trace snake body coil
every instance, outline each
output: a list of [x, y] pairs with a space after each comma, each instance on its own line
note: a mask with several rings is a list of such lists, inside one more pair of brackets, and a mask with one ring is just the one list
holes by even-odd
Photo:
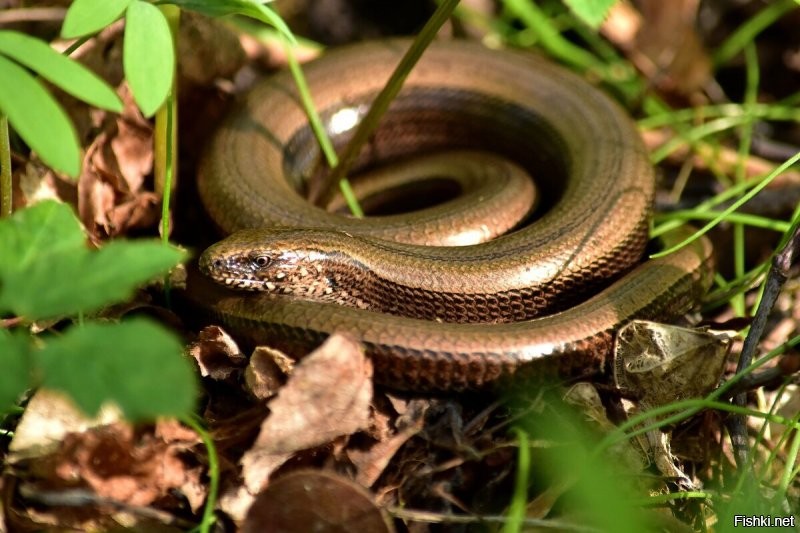
[[[224, 294], [208, 304], [222, 322], [250, 342], [272, 344], [298, 356], [333, 332], [346, 332], [361, 340], [374, 363], [376, 378], [384, 384], [408, 389], [457, 389], [482, 387], [513, 376], [572, 375], [599, 369], [610, 352], [615, 329], [634, 318], [667, 320], [686, 312], [709, 287], [711, 270], [711, 246], [703, 239], [673, 255], [638, 265], [645, 245], [654, 187], [653, 170], [633, 124], [614, 102], [576, 76], [529, 54], [491, 51], [470, 42], [435, 43], [425, 53], [360, 158], [359, 168], [445, 150], [481, 150], [500, 155], [504, 160], [459, 152], [457, 160], [466, 173], [491, 173], [513, 182], [520, 168], [534, 176], [543, 196], [536, 221], [487, 243], [445, 248], [442, 229], [462, 244], [485, 238], [488, 217], [509, 229], [506, 210], [492, 207], [475, 222], [448, 205], [405, 215], [351, 220], [310, 205], [300, 193], [313, 178], [319, 154], [290, 77], [282, 73], [257, 87], [217, 133], [201, 165], [198, 187], [207, 210], [222, 231], [235, 233], [207, 250], [200, 259], [201, 271], [229, 286], [293, 295]], [[337, 144], [345, 142], [355, 123], [388, 78], [409, 43], [397, 40], [352, 46], [331, 52], [305, 69], [314, 100]], [[628, 273], [587, 301], [585, 293]], [[480, 200], [460, 200], [481, 209]], [[517, 192], [499, 202], [510, 205]]]

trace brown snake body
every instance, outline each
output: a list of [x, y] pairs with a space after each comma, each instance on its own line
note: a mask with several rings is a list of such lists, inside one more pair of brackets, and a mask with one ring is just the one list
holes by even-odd
[[[486, 243], [468, 246], [428, 246], [449, 242], [439, 237], [441, 229], [455, 230], [457, 244], [488, 236], [486, 218], [513, 227], [504, 210], [493, 207], [472, 223], [448, 205], [405, 215], [351, 220], [312, 206], [299, 193], [312, 178], [318, 153], [289, 75], [277, 75], [255, 89], [218, 132], [201, 165], [199, 187], [206, 209], [223, 232], [276, 226], [313, 229], [252, 229], [235, 233], [202, 254], [199, 267], [214, 280], [231, 286], [294, 296], [227, 293], [208, 304], [215, 315], [235, 333], [252, 342], [276, 345], [298, 356], [333, 332], [346, 332], [359, 339], [374, 362], [376, 378], [387, 386], [411, 389], [457, 389], [483, 387], [513, 376], [574, 375], [598, 371], [611, 350], [615, 329], [634, 318], [668, 320], [686, 312], [707, 290], [711, 275], [711, 246], [703, 239], [674, 254], [633, 267], [643, 254], [654, 189], [653, 172], [635, 127], [614, 102], [576, 76], [530, 54], [490, 51], [469, 42], [434, 43], [425, 54], [359, 160], [362, 168], [414, 154], [466, 149], [489, 151], [505, 159], [471, 162], [472, 154], [458, 153], [464, 172], [516, 175], [520, 167], [535, 177], [548, 210], [530, 224]], [[391, 72], [409, 43], [398, 39], [335, 50], [305, 68], [315, 103], [339, 145], [347, 140], [349, 123], [358, 119]], [[627, 272], [625, 276], [576, 307], [587, 292]], [[483, 204], [475, 197], [460, 201], [478, 208]], [[684, 236], [676, 231], [667, 240]]]

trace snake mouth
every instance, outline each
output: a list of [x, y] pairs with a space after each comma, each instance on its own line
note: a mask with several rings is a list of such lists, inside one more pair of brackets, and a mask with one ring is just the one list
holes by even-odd
[[252, 277], [220, 277], [215, 280], [231, 289], [244, 290], [258, 292], [277, 292], [280, 288], [280, 284], [265, 280]]
[[281, 280], [285, 277], [284, 273], [278, 272], [274, 278], [261, 275], [253, 270], [252, 262], [248, 257], [232, 256], [215, 256], [205, 251], [198, 261], [199, 270], [216, 283], [231, 289], [255, 292], [275, 292], [281, 289]]

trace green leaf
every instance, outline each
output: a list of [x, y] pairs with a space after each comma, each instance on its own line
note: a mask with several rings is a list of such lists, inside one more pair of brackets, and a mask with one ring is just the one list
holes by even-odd
[[0, 329], [0, 367], [2, 371], [0, 375], [0, 414], [6, 412], [18, 399], [24, 391], [30, 387], [31, 377], [31, 361], [29, 352], [30, 346], [26, 335], [12, 333], [4, 329]]
[[97, 107], [117, 112], [122, 112], [122, 102], [111, 87], [91, 71], [79, 63], [57, 52], [44, 42], [40, 40], [15, 31], [0, 31], [0, 52], [33, 70], [52, 83], [77, 98]]
[[10, 312], [31, 320], [94, 311], [106, 305], [129, 298], [135, 288], [154, 277], [165, 273], [183, 258], [183, 252], [157, 241], [116, 241], [97, 251], [91, 251], [86, 247], [83, 233], [78, 222], [68, 206], [51, 202], [44, 202], [18, 212], [8, 219], [0, 221], [0, 312]]
[[158, 416], [185, 416], [191, 413], [196, 399], [197, 385], [192, 365], [183, 354], [183, 345], [176, 336], [161, 326], [145, 318], [138, 318], [119, 323], [90, 323], [83, 326], [73, 326], [61, 337], [52, 338], [37, 355], [43, 374], [43, 386], [68, 393], [80, 408], [90, 415], [94, 415], [105, 401], [114, 401], [130, 420], [151, 419]]
[[11, 124], [23, 140], [51, 167], [74, 177], [79, 174], [81, 159], [77, 135], [71, 122], [64, 111], [40, 83], [22, 67], [0, 55], [0, 112], [6, 114]]
[[296, 40], [293, 34], [282, 18], [271, 9], [263, 5], [272, 1], [247, 0], [169, 0], [168, 3], [176, 5], [183, 9], [195, 11], [213, 17], [219, 17], [229, 15], [243, 15], [260, 21], [274, 27], [287, 39], [290, 44], [296, 44]]
[[27, 270], [33, 267], [36, 262], [44, 261], [51, 265], [60, 256], [68, 254], [76, 248], [83, 248], [85, 244], [85, 237], [78, 221], [68, 206], [54, 201], [44, 201], [15, 212], [10, 218], [0, 220], [0, 282], [13, 270]]
[[71, 39], [98, 32], [119, 18], [133, 0], [75, 0], [69, 7], [62, 27], [61, 36], [66, 39]]
[[577, 17], [593, 29], [597, 29], [605, 19], [610, 9], [618, 0], [564, 0], [564, 2], [572, 11]]
[[159, 109], [168, 96], [172, 86], [175, 67], [175, 56], [172, 39], [168, 24], [163, 14], [152, 4], [137, 0], [130, 4], [127, 10], [123, 57], [125, 74], [136, 101], [145, 116], [150, 117]]

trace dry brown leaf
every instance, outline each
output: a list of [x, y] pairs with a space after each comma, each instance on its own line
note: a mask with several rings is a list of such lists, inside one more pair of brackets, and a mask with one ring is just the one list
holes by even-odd
[[242, 457], [243, 475], [248, 489], [254, 494], [265, 486], [272, 472], [294, 453], [328, 443], [338, 437], [351, 434], [369, 426], [369, 405], [372, 398], [372, 367], [359, 344], [349, 338], [339, 335], [333, 335], [318, 349], [302, 360], [278, 395], [269, 405], [271, 413], [261, 426], [260, 434], [251, 449]]
[[124, 103], [123, 113], [116, 118], [107, 117], [102, 128], [102, 132], [96, 136], [87, 149], [78, 185], [78, 210], [83, 224], [98, 237], [118, 235], [134, 228], [151, 227], [160, 216], [159, 199], [155, 193], [142, 189], [146, 175], [151, 172], [153, 163], [153, 137], [152, 128], [138, 110], [127, 86], [123, 85], [118, 91]]
[[53, 453], [20, 464], [17, 469], [8, 471], [7, 480], [15, 473], [19, 479], [16, 494], [24, 497], [8, 510], [14, 518], [14, 530], [39, 531], [46, 525], [77, 530], [108, 530], [122, 523], [144, 527], [145, 522], [171, 523], [174, 516], [160, 509], [174, 510], [183, 506], [184, 499], [175, 495], [179, 490], [195, 513], [206, 499], [207, 487], [201, 477], [203, 467], [195, 464], [188, 465], [182, 457], [200, 442], [196, 434], [174, 421], [161, 421], [153, 428], [137, 430], [128, 424], [119, 422], [65, 435]]
[[255, 398], [261, 400], [266, 400], [276, 395], [288, 376], [293, 370], [295, 364], [294, 360], [278, 350], [267, 347], [257, 347], [252, 354], [248, 365], [245, 371], [245, 380], [248, 392]]
[[[151, 172], [153, 167], [153, 129], [150, 123], [143, 117], [134, 100], [127, 85], [122, 85], [118, 91], [123, 101], [124, 106], [122, 114], [116, 119], [116, 133], [104, 147], [105, 151], [104, 159], [96, 161], [98, 165], [106, 164], [105, 171], [123, 177], [128, 192], [134, 193], [140, 191], [143, 185], [145, 176]], [[123, 186], [119, 185], [120, 190], [126, 190]]]
[[422, 430], [425, 417], [421, 417], [418, 424], [414, 426], [407, 426], [404, 430], [393, 436], [381, 441], [377, 442], [366, 450], [358, 449], [347, 449], [347, 455], [357, 470], [355, 480], [360, 484], [368, 487], [373, 485], [378, 479], [402, 445]]
[[187, 467], [177, 455], [188, 447], [197, 443], [198, 439], [193, 434], [184, 432], [180, 440], [169, 442], [150, 433], [138, 435], [129, 424], [116, 424], [96, 428], [83, 433], [73, 433], [66, 436], [59, 450], [51, 460], [54, 467], [53, 473], [64, 483], [71, 484], [80, 479], [99, 496], [134, 505], [149, 505], [157, 499], [167, 495], [169, 491], [188, 484], [195, 487], [199, 486], [199, 471]]
[[83, 432], [97, 426], [107, 425], [119, 421], [122, 415], [119, 409], [112, 404], [103, 405], [95, 417], [89, 417], [78, 408], [70, 397], [61, 392], [42, 388], [33, 395], [15, 429], [14, 436], [8, 448], [10, 453], [7, 458], [9, 464], [28, 459], [37, 464], [39, 459], [56, 451], [66, 434]]
[[373, 503], [372, 497], [364, 488], [350, 480], [331, 472], [312, 470], [303, 470], [284, 475], [257, 496], [247, 515], [242, 531], [246, 533], [269, 531], [293, 531], [336, 532], [347, 533], [352, 532], [375, 533], [394, 531], [394, 527], [386, 514]]
[[221, 381], [230, 380], [238, 374], [247, 363], [247, 358], [241, 352], [236, 342], [221, 328], [217, 326], [207, 326], [199, 333], [198, 340], [189, 347], [189, 355], [197, 361], [202, 376]]

